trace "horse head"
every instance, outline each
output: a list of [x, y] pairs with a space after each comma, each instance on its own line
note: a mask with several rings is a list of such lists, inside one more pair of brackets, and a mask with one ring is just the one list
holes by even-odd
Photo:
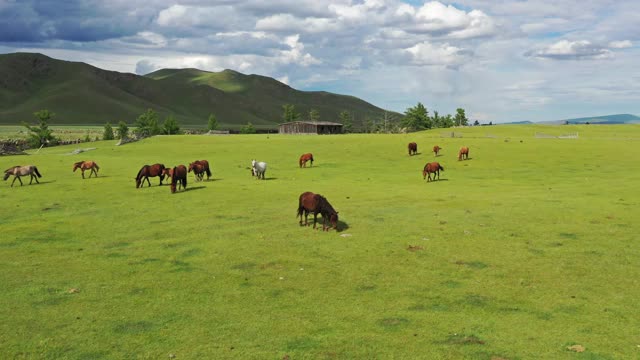
[[337, 230], [338, 218], [338, 212], [334, 212], [336, 213], [330, 215], [330, 222], [334, 230]]
[[73, 170], [74, 173], [78, 168], [82, 167], [81, 166], [84, 162], [85, 161], [82, 161], [74, 163]]

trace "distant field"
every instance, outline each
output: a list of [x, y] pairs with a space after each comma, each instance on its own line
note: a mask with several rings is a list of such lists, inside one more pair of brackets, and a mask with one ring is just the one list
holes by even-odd
[[[640, 249], [636, 242], [638, 232], [640, 125], [558, 126], [515, 125], [442, 130], [397, 135], [282, 136], [278, 135], [160, 136], [117, 147], [114, 141], [91, 143], [98, 149], [78, 155], [66, 155], [78, 145], [42, 149], [37, 155], [0, 157], [1, 169], [24, 163], [36, 164], [43, 175], [39, 185], [9, 187], [9, 182], [0, 183], [0, 285], [0, 358], [91, 359], [169, 358], [184, 359], [387, 359], [623, 359], [639, 357]], [[195, 183], [190, 173], [188, 191], [173, 194], [154, 177], [150, 188], [135, 189], [134, 177], [141, 165], [157, 162], [172, 166], [206, 158], [212, 163], [213, 181]], [[295, 215], [299, 193], [309, 190], [325, 195], [341, 216], [340, 232], [322, 232], [299, 226]], [[439, 181], [428, 183], [420, 175], [425, 162], [436, 160], [430, 150], [436, 143], [444, 149], [437, 159], [445, 169]], [[74, 160], [93, 159], [101, 166], [100, 177], [85, 180], [71, 171]], [[265, 182], [252, 179], [248, 166], [253, 158], [269, 163]], [[298, 169], [298, 155], [312, 151], [316, 160], [312, 168]], [[578, 139], [535, 138], [536, 131], [555, 136], [578, 132]], [[470, 160], [457, 162], [457, 148], [470, 146]], [[419, 156], [408, 157], [406, 144], [417, 141]], [[566, 349], [581, 344], [582, 354]]]

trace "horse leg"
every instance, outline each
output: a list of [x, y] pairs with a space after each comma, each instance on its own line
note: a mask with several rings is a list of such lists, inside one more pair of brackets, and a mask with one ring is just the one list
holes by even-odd
[[[145, 178], [148, 184], [148, 188], [149, 187], [151, 186], [150, 181], [148, 176], [145, 176]], [[144, 183], [144, 180], [143, 181]]]
[[15, 181], [17, 178], [20, 182], [22, 187], [22, 181], [21, 181], [19, 176], [14, 175], [14, 178], [11, 184], [11, 187], [13, 187]]
[[313, 229], [316, 229], [317, 216], [317, 212], [314, 212], [314, 224]]
[[32, 173], [31, 176], [33, 180], [34, 178], [39, 185], [39, 181], [36, 175]]

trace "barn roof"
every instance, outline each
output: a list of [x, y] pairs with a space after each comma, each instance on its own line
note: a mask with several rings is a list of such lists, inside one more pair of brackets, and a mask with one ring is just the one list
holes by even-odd
[[344, 124], [339, 123], [324, 121], [296, 121], [292, 122], [282, 123], [278, 125], [300, 124], [319, 125], [326, 125], [341, 126]]

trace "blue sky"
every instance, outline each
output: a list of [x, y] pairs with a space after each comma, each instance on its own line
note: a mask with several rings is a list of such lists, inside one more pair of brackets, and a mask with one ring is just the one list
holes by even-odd
[[144, 74], [157, 69], [193, 67], [214, 72], [229, 68], [243, 73], [270, 76], [301, 90], [323, 90], [356, 96], [386, 109], [402, 112], [421, 101], [431, 112], [454, 113], [457, 107], [464, 108], [470, 118], [481, 122], [540, 121], [619, 113], [640, 114], [640, 1], [558, 0], [459, 0], [454, 2], [382, 0], [192, 0], [176, 1], [154, 0], [65, 0], [0, 0], [0, 53], [39, 52], [60, 59], [85, 62], [104, 69]]

